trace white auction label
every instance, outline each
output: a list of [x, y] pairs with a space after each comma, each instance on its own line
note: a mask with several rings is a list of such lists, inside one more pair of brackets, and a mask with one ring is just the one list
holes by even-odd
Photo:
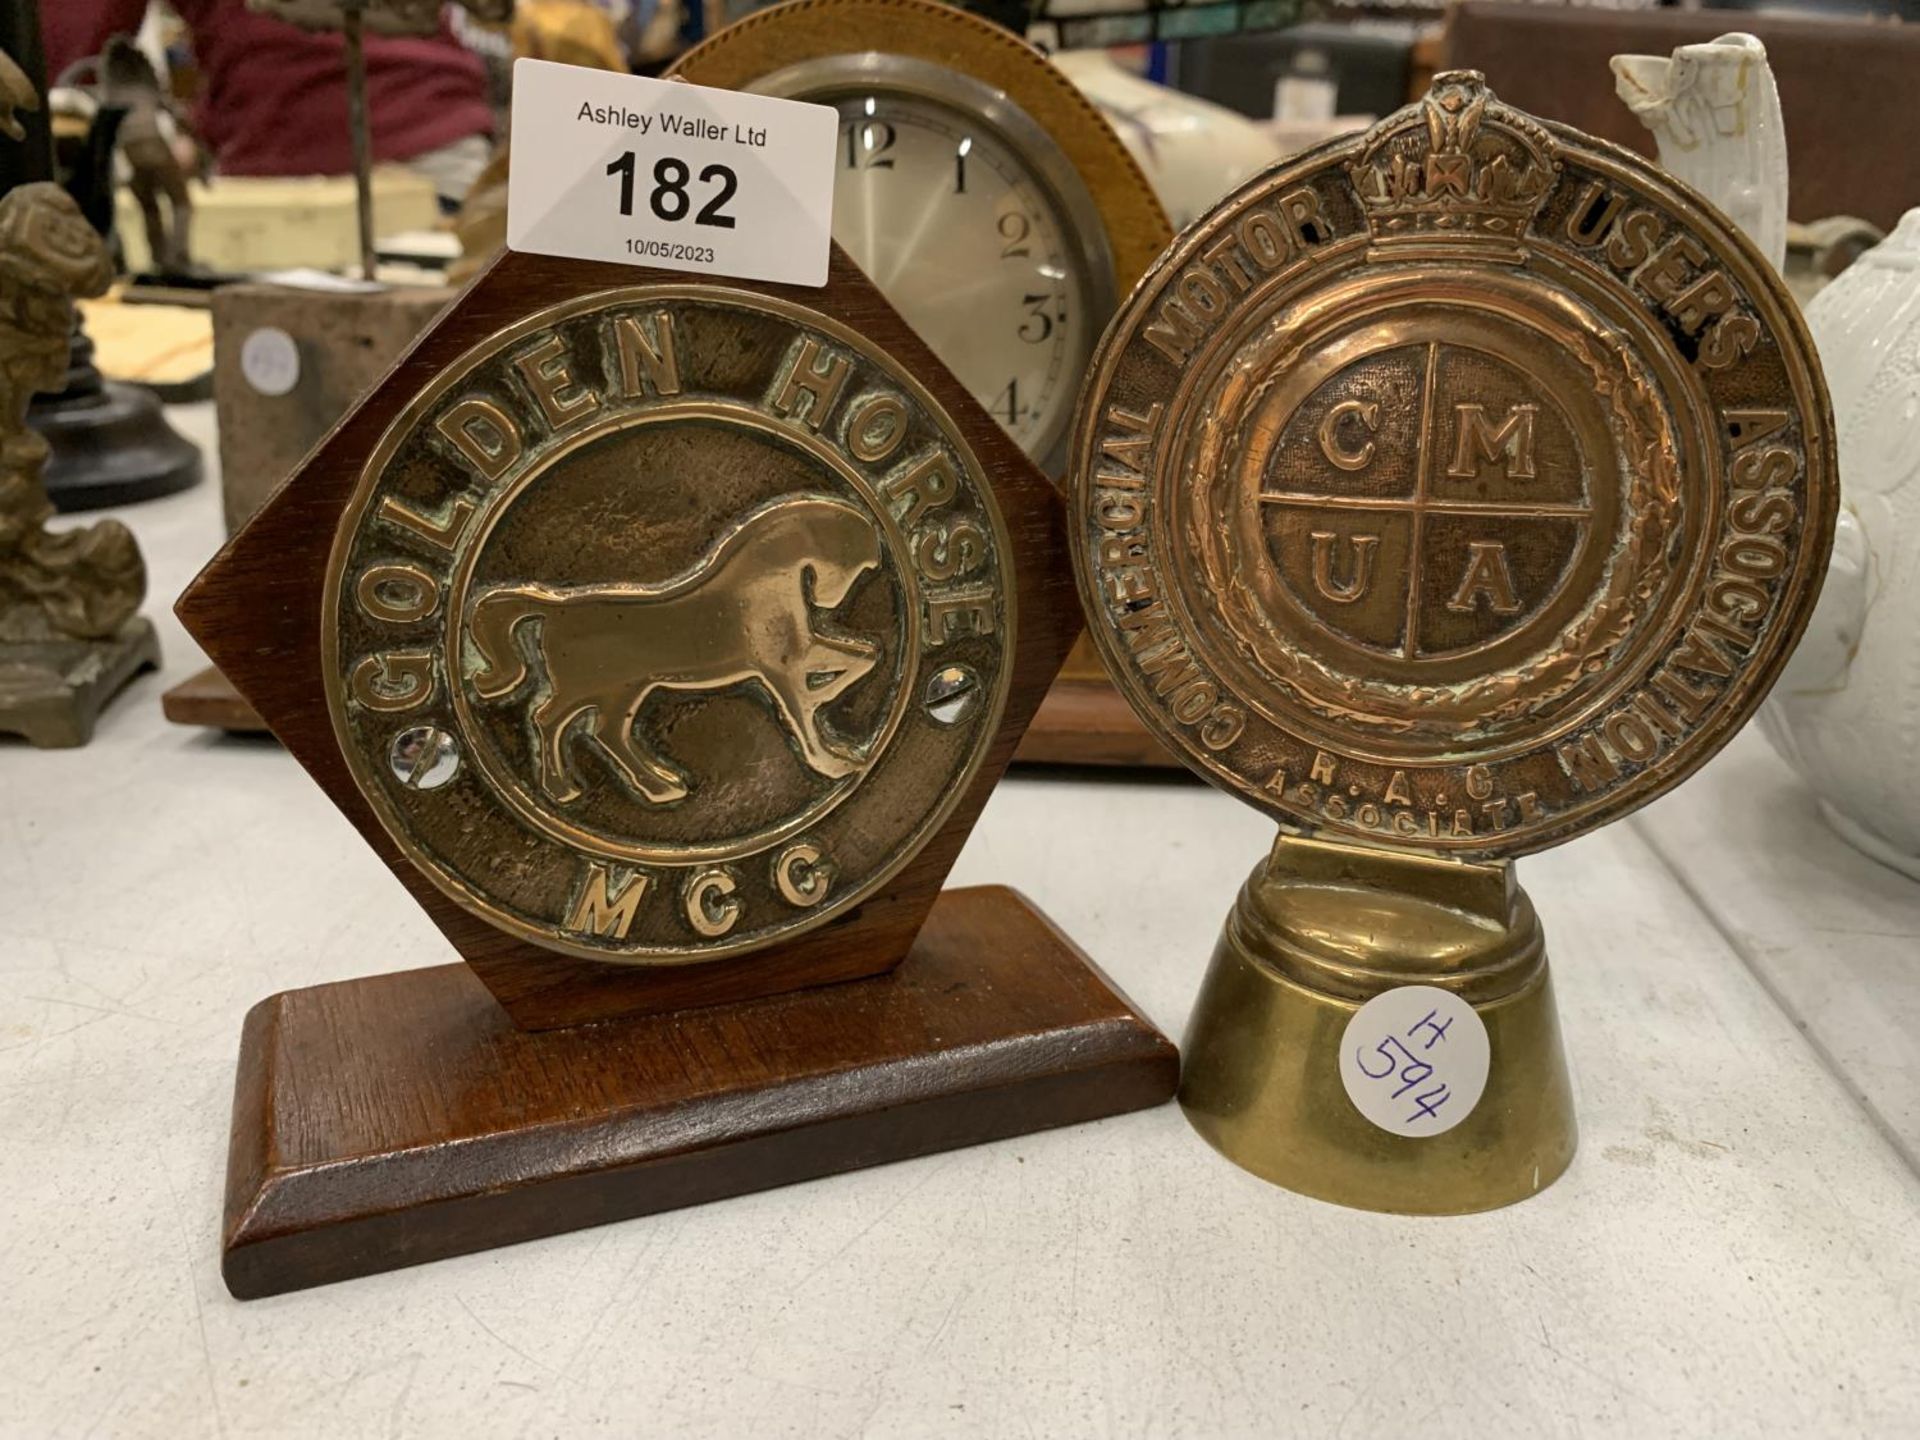
[[813, 286], [825, 285], [828, 270], [838, 115], [832, 107], [521, 58], [514, 67], [507, 243], [512, 250]]
[[1490, 1047], [1485, 1025], [1470, 1004], [1448, 990], [1416, 984], [1389, 990], [1364, 1003], [1344, 1029], [1340, 1058], [1340, 1073], [1348, 1096], [1369, 1122], [1396, 1135], [1416, 1138], [1441, 1134], [1463, 1121], [1481, 1100], [1490, 1070]]

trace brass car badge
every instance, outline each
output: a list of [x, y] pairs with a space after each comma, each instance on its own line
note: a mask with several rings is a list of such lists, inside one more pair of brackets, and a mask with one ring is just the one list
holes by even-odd
[[1837, 500], [1829, 409], [1801, 319], [1766, 264], [1723, 217], [1635, 155], [1502, 106], [1470, 71], [1442, 74], [1421, 106], [1258, 177], [1186, 233], [1135, 291], [1098, 353], [1074, 445], [1075, 561], [1093, 633], [1119, 683], [1151, 726], [1193, 767], [1303, 834], [1478, 860], [1556, 844], [1640, 805], [1696, 769], [1755, 710], [1801, 632], [1823, 574]]
[[699, 961], [758, 948], [824, 923], [875, 890], [936, 830], [986, 755], [1008, 693], [1015, 614], [1004, 523], [974, 454], [940, 404], [887, 353], [851, 329], [779, 299], [718, 286], [651, 286], [589, 294], [530, 315], [464, 353], [407, 404], [369, 456], [335, 539], [325, 586], [323, 631], [328, 707], [354, 779], [397, 844], [444, 892], [497, 926], [545, 947], [592, 959], [656, 964]]
[[1537, 1193], [1571, 1162], [1577, 1134], [1539, 918], [1507, 862], [1616, 818], [1684, 779], [1754, 712], [1806, 624], [1828, 559], [1837, 502], [1831, 415], [1810, 341], [1784, 286], [1726, 219], [1638, 156], [1502, 106], [1473, 72], [1442, 72], [1421, 104], [1256, 177], [1191, 227], [1143, 280], [1106, 335], [1085, 397], [1071, 463], [1075, 568], [1094, 639], [1141, 718], [1199, 773], [1275, 817], [1282, 834], [1236, 898], [1189, 1022], [1180, 1099], [1195, 1128], [1239, 1165], [1298, 1191], [1364, 1208], [1424, 1214], [1488, 1209]]

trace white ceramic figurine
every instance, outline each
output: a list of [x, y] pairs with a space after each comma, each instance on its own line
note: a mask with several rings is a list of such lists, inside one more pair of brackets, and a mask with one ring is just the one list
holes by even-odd
[[1778, 272], [1785, 267], [1788, 187], [1786, 140], [1777, 91], [1762, 43], [1751, 35], [1731, 33], [1709, 42], [1678, 47], [1669, 58], [1621, 54], [1610, 61], [1620, 97], [1655, 137], [1661, 166], [1705, 195], [1744, 230]]
[[1778, 749], [1815, 787], [1826, 819], [1849, 841], [1876, 858], [1920, 879], [1920, 213], [1910, 209], [1890, 236], [1851, 265], [1812, 301], [1806, 314], [1824, 367], [1835, 413], [1843, 505], [1826, 584], [1805, 637], [1761, 715], [1763, 727]]
[[[1807, 632], [1761, 715], [1761, 727], [1782, 755], [1811, 783], [1828, 822], [1857, 849], [1920, 879], [1920, 561], [1920, 210], [1912, 210], [1886, 241], [1866, 253], [1812, 299], [1806, 310], [1835, 409], [1843, 504], [1825, 586]], [[1663, 166], [1704, 193], [1741, 226], [1778, 269], [1784, 261], [1787, 220], [1786, 146], [1778, 98], [1763, 46], [1751, 36], [1735, 34], [1675, 50], [1672, 57], [1616, 56], [1611, 62], [1620, 96], [1654, 134]]]

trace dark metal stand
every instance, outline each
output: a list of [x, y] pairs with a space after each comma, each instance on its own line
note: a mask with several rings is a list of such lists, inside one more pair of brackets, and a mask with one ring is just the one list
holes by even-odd
[[28, 424], [46, 439], [52, 451], [43, 476], [48, 497], [60, 512], [69, 513], [137, 502], [190, 488], [202, 478], [203, 464], [199, 449], [174, 431], [165, 418], [158, 399], [146, 389], [104, 380], [92, 361], [93, 345], [80, 324], [76, 322], [66, 383], [60, 391], [36, 396], [28, 411]]
[[374, 240], [371, 182], [372, 154], [361, 9], [357, 4], [348, 3], [343, 8], [343, 30], [349, 109], [349, 127], [351, 132], [362, 279], [374, 280], [376, 260]]

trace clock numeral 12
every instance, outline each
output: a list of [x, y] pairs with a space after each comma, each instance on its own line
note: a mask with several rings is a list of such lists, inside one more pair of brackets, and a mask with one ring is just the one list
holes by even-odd
[[846, 129], [847, 154], [846, 163], [848, 169], [892, 169], [896, 162], [886, 154], [896, 142], [897, 136], [894, 126], [889, 122], [877, 120], [853, 121]]
[[[654, 186], [648, 197], [648, 207], [658, 219], [671, 223], [685, 218], [693, 204], [688, 188], [692, 178], [689, 164], [675, 156], [662, 156], [653, 167]], [[723, 209], [736, 193], [738, 182], [736, 173], [726, 165], [716, 163], [705, 166], [698, 177], [702, 184], [718, 184], [718, 189], [694, 216], [694, 224], [733, 230], [738, 220]], [[624, 218], [634, 214], [636, 154], [628, 150], [606, 167], [606, 173], [620, 180], [619, 212]]]

